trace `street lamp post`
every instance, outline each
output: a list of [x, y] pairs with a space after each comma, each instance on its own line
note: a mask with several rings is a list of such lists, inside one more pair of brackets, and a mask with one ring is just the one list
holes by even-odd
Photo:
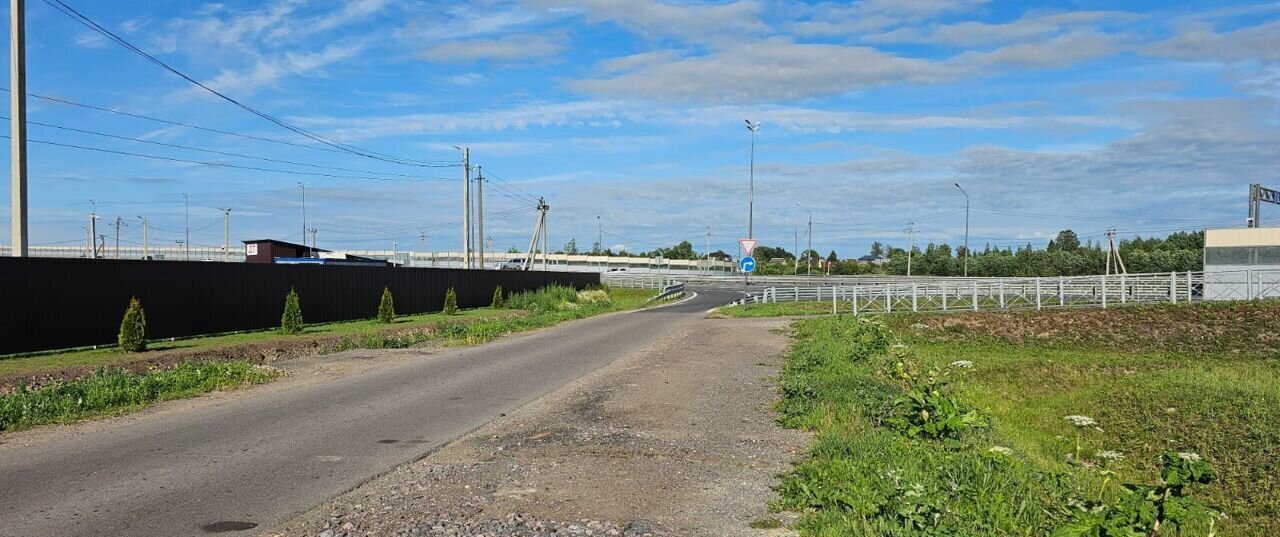
[[[306, 192], [307, 184], [302, 182], [297, 182], [297, 184], [301, 190], [302, 200], [302, 232], [301, 241], [304, 246], [304, 251], [307, 241], [306, 204]], [[310, 257], [310, 252], [308, 252], [308, 257]]]
[[184, 251], [184, 260], [189, 261], [189, 247], [190, 243], [189, 236], [189, 203], [190, 193], [183, 193], [185, 213], [184, 220], [185, 218], [185, 239], [183, 243]]
[[967, 277], [968, 260], [970, 256], [969, 243], [969, 221], [970, 201], [967, 192], [960, 186], [958, 182], [954, 182], [954, 186], [964, 195], [966, 202], [966, 207], [965, 212], [966, 216], [965, 221], [965, 232], [964, 247], [965, 249], [963, 267], [963, 275]]
[[754, 123], [749, 120], [744, 120], [751, 135], [750, 163], [749, 170], [749, 214], [748, 239], [754, 238], [753, 231], [754, 182], [754, 145], [755, 135], [761, 125], [760, 121]]

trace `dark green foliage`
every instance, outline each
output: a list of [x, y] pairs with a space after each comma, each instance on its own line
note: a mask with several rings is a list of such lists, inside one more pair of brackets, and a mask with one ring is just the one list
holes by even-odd
[[286, 296], [282, 318], [280, 331], [285, 334], [298, 334], [302, 332], [304, 322], [300, 305], [300, 300], [295, 290], [291, 288], [290, 292]]
[[384, 286], [384, 290], [381, 296], [380, 303], [378, 309], [377, 319], [381, 322], [386, 323], [390, 323], [394, 322], [396, 316], [392, 294], [388, 288]]
[[457, 297], [454, 288], [450, 287], [447, 291], [444, 299], [443, 312], [446, 315], [453, 315], [457, 313]]
[[145, 351], [147, 346], [146, 333], [146, 321], [145, 312], [138, 299], [132, 298], [122, 319], [118, 335], [118, 343], [121, 350], [125, 352], [138, 352]]
[[100, 369], [85, 379], [69, 382], [57, 382], [35, 389], [20, 386], [13, 392], [0, 397], [0, 431], [16, 429], [49, 423], [67, 422], [98, 414], [119, 411], [160, 401], [179, 398], [244, 384], [262, 382], [274, 376], [272, 372], [260, 369], [245, 361], [231, 362], [186, 362], [169, 369], [136, 374], [120, 370]]
[[492, 299], [490, 307], [493, 309], [502, 309], [505, 305], [505, 296], [502, 288], [500, 285], [495, 288]]
[[1212, 467], [1193, 453], [1178, 453], [1166, 452], [1161, 455], [1162, 470], [1159, 485], [1125, 484], [1119, 500], [1111, 504], [1099, 503], [1081, 506], [1075, 520], [1059, 528], [1054, 537], [1141, 537], [1151, 535], [1212, 535], [1214, 525], [1221, 513], [1189, 496], [1190, 488], [1195, 485], [1211, 483], [1215, 478]]

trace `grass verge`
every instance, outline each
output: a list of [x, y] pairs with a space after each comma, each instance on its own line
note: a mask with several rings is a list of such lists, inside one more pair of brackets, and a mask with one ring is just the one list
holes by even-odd
[[16, 430], [44, 424], [69, 422], [99, 415], [121, 413], [142, 408], [155, 402], [188, 397], [213, 391], [266, 382], [278, 375], [275, 371], [259, 367], [244, 361], [228, 362], [186, 362], [170, 369], [151, 371], [140, 374], [119, 370], [100, 369], [86, 378], [69, 382], [59, 382], [33, 389], [21, 386], [11, 393], [0, 397], [0, 431]]
[[[1263, 536], [1280, 534], [1280, 366], [1277, 314], [1275, 302], [1046, 313], [894, 316], [875, 321], [833, 316], [798, 321], [781, 379], [781, 423], [815, 432], [815, 442], [780, 485], [777, 507], [805, 513], [796, 524], [802, 535], [1151, 535], [1149, 516], [1186, 516], [1183, 521], [1165, 520], [1159, 535]], [[1212, 465], [1215, 477], [1185, 485], [1184, 495], [1150, 493], [1166, 489], [1172, 467], [1193, 463], [1168, 453], [1196, 454]], [[1082, 428], [1063, 418], [1083, 415], [1097, 424]], [[1155, 496], [1155, 500], [1128, 493], [1122, 484]], [[1213, 517], [1208, 505], [1226, 514], [1225, 518]]]
[[302, 356], [324, 354], [359, 348], [374, 349], [404, 348], [433, 341], [449, 345], [470, 345], [491, 341], [507, 334], [552, 326], [565, 321], [642, 307], [654, 291], [625, 289], [597, 289], [580, 292], [555, 286], [511, 295], [507, 309], [480, 309], [463, 311], [456, 315], [431, 314], [403, 317], [390, 325], [371, 320], [308, 326], [301, 337], [262, 332], [219, 336], [152, 345], [152, 351], [126, 354], [111, 348], [0, 360], [1, 373], [42, 375], [34, 387], [20, 376], [6, 393], [0, 391], [0, 431], [50, 423], [67, 422], [103, 414], [126, 412], [157, 401], [188, 397], [219, 389], [271, 380], [275, 373], [253, 367], [268, 355]]
[[809, 302], [787, 302], [752, 304], [721, 308], [716, 311], [725, 317], [738, 318], [773, 317], [792, 316], [830, 315], [833, 309], [830, 302], [807, 301]]

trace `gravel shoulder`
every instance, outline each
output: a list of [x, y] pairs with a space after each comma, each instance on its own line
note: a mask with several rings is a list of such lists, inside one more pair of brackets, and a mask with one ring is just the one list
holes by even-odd
[[784, 321], [773, 319], [699, 319], [639, 351], [516, 410], [418, 460], [399, 467], [268, 532], [272, 536], [500, 536], [641, 535], [718, 536], [790, 535], [787, 529], [752, 529], [750, 523], [764, 518], [781, 519], [787, 515], [766, 513], [776, 477], [808, 443], [808, 435], [773, 424], [774, 381], [787, 341]]

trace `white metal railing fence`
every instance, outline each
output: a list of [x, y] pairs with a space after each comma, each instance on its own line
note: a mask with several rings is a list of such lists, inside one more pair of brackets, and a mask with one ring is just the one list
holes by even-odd
[[770, 303], [800, 301], [831, 301], [833, 312], [846, 311], [854, 313], [909, 311], [965, 311], [1100, 307], [1104, 308], [1130, 304], [1172, 303], [1206, 300], [1248, 300], [1280, 297], [1280, 270], [1249, 270], [1226, 272], [1188, 272], [1033, 278], [934, 279], [915, 281], [870, 282], [857, 285], [800, 285], [768, 287], [757, 293], [749, 294], [733, 304]]

